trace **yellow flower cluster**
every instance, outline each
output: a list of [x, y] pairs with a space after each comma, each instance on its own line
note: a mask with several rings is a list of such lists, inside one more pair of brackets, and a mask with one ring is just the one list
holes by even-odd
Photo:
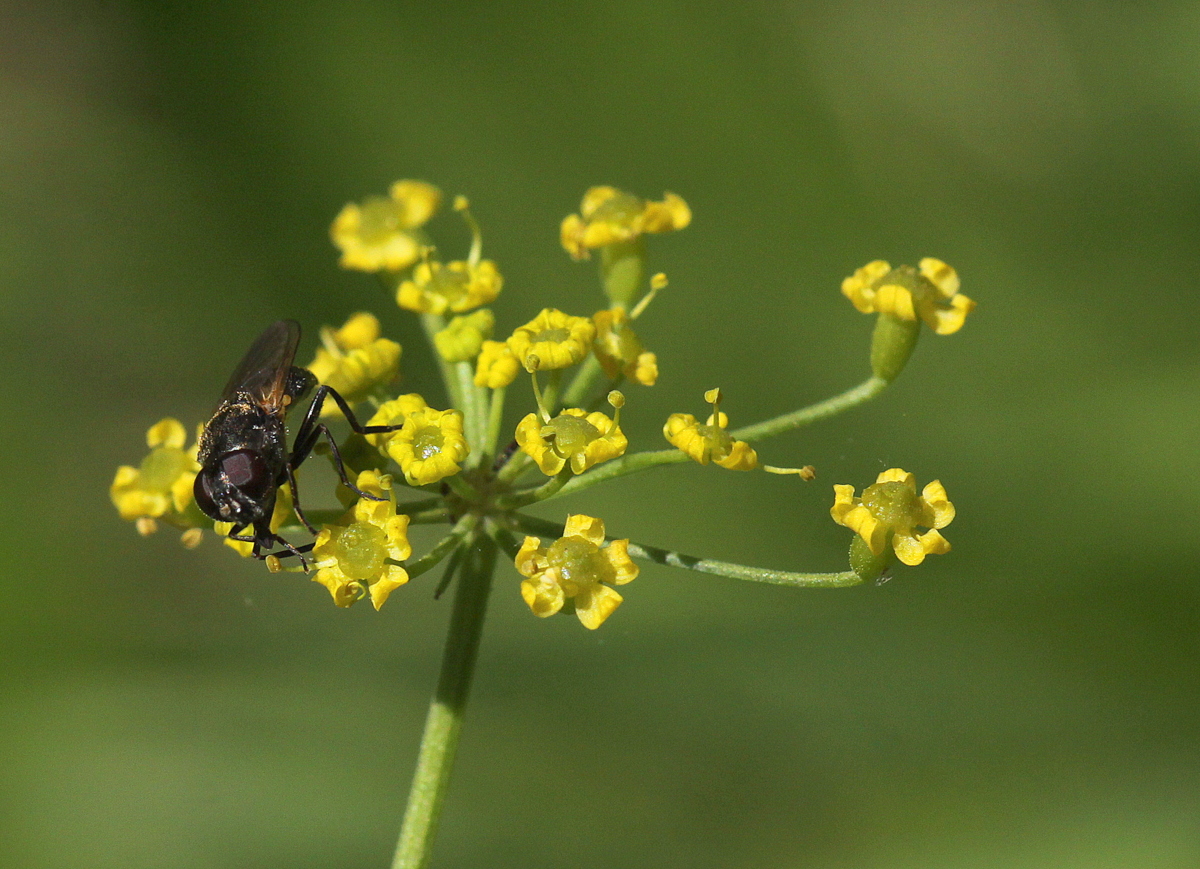
[[566, 368], [581, 362], [591, 349], [596, 330], [594, 323], [589, 318], [572, 316], [555, 309], [544, 309], [530, 322], [517, 328], [507, 342], [510, 350], [519, 363], [528, 371]]
[[484, 340], [479, 351], [474, 378], [474, 385], [494, 389], [505, 388], [514, 381], [520, 372], [520, 363], [507, 341]]
[[503, 281], [493, 261], [486, 260], [474, 265], [464, 261], [456, 261], [445, 264], [431, 261], [419, 263], [413, 271], [412, 277], [401, 282], [396, 295], [397, 303], [401, 308], [421, 313], [443, 314], [447, 312], [461, 313], [494, 301], [502, 288]]
[[[347, 488], [358, 496], [335, 522], [318, 510], [310, 521], [293, 501], [294, 469], [328, 428], [306, 429], [302, 445], [266, 464], [271, 479], [244, 473], [251, 506], [275, 505], [268, 524], [259, 512], [251, 524], [214, 526], [246, 556], [291, 522], [318, 529], [313, 543], [275, 554], [300, 556], [340, 607], [368, 597], [378, 610], [394, 590], [457, 547], [466, 552], [483, 528], [514, 557], [524, 600], [537, 617], [572, 611], [589, 630], [599, 627], [623, 600], [615, 588], [638, 576], [627, 539], [608, 541], [600, 518], [570, 515], [560, 537], [543, 545], [547, 526], [517, 513], [525, 505], [643, 466], [687, 459], [738, 471], [760, 469], [812, 479], [813, 468], [779, 468], [762, 464], [754, 447], [732, 435], [719, 388], [704, 393], [712, 411], [702, 421], [688, 413], [672, 413], [662, 429], [674, 449], [625, 456], [629, 443], [619, 424], [625, 396], [614, 388], [626, 381], [649, 387], [658, 381], [658, 356], [646, 350], [632, 325], [667, 280], [659, 273], [645, 287], [645, 236], [684, 229], [693, 217], [686, 202], [672, 192], [655, 202], [607, 186], [593, 187], [560, 226], [560, 244], [577, 261], [599, 252], [607, 306], [588, 318], [546, 307], [502, 340], [493, 340], [497, 317], [488, 306], [497, 299], [505, 283], [495, 262], [482, 258], [482, 235], [462, 196], [453, 205], [473, 236], [466, 258], [440, 262], [424, 227], [442, 205], [442, 191], [425, 181], [401, 180], [384, 195], [345, 205], [329, 229], [344, 268], [379, 273], [401, 309], [417, 312], [436, 352], [453, 408], [435, 410], [416, 392], [392, 398], [389, 386], [400, 375], [401, 345], [382, 336], [380, 321], [368, 312], [353, 313], [340, 328], [326, 327], [308, 369], [350, 407], [370, 402], [366, 428], [351, 419], [356, 435], [328, 451]], [[879, 314], [871, 351], [874, 376], [860, 390], [881, 388], [901, 371], [923, 322], [940, 335], [958, 331], [976, 303], [960, 293], [958, 274], [942, 261], [925, 257], [916, 268], [873, 261], [842, 281], [841, 290], [860, 312]], [[913, 474], [892, 468], [856, 498], [853, 486], [836, 485], [831, 517], [854, 532], [850, 564], [861, 579], [881, 576], [893, 558], [909, 566], [951, 548], [940, 532], [954, 517], [954, 508], [937, 480], [918, 492]], [[211, 523], [194, 502], [193, 485], [201, 466], [180, 422], [165, 418], [148, 431], [148, 454], [139, 467], [119, 467], [110, 492], [118, 512], [148, 534], [160, 520], [187, 530], [189, 544]], [[524, 371], [531, 377], [536, 409], [519, 420], [509, 449], [502, 431], [505, 391]], [[435, 552], [410, 566], [409, 521], [459, 523]], [[300, 336], [294, 323], [276, 333], [291, 339], [278, 353], [288, 401], [302, 395], [304, 376], [288, 367]], [[740, 430], [757, 441], [829, 413], [809, 408]], [[417, 507], [398, 503], [392, 477], [380, 468], [392, 461], [408, 487], [430, 487]], [[615, 462], [588, 480], [575, 479], [604, 462]], [[521, 480], [534, 466], [552, 480]], [[323, 406], [323, 416], [341, 415], [335, 399]], [[613, 416], [595, 409], [606, 392]], [[510, 529], [531, 533], [518, 548]]]
[[629, 314], [619, 308], [597, 312], [592, 318], [596, 331], [594, 342], [594, 352], [606, 375], [614, 380], [621, 375], [644, 386], [654, 385], [658, 375], [657, 358], [654, 353], [645, 351], [641, 341], [631, 327]]

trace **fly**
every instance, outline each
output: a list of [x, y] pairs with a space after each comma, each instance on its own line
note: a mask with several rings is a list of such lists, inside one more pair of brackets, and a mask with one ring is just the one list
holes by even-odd
[[[328, 439], [341, 482], [361, 496], [375, 501], [384, 499], [362, 491], [349, 480], [331, 432], [319, 420], [325, 398], [332, 398], [357, 434], [392, 432], [400, 426], [362, 426], [343, 397], [329, 386], [319, 384], [312, 372], [292, 364], [300, 338], [300, 325], [294, 320], [279, 320], [268, 327], [254, 342], [227, 383], [218, 406], [200, 438], [198, 460], [202, 467], [194, 482], [194, 497], [199, 508], [213, 520], [234, 523], [228, 535], [231, 539], [253, 543], [252, 555], [263, 559], [277, 543], [299, 559], [306, 572], [308, 564], [301, 553], [312, 550], [312, 543], [296, 547], [269, 528], [279, 486], [290, 484], [295, 514], [311, 533], [317, 533], [301, 509], [295, 474], [322, 435]], [[289, 452], [285, 415], [311, 392], [312, 397]]]

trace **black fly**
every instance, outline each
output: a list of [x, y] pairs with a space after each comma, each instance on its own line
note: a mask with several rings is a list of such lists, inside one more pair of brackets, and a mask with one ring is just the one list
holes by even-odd
[[[312, 543], [297, 548], [269, 528], [279, 486], [289, 483], [296, 515], [310, 532], [317, 533], [301, 509], [294, 472], [310, 454], [322, 434], [329, 440], [341, 482], [363, 497], [382, 500], [357, 488], [347, 476], [332, 435], [319, 418], [325, 398], [333, 398], [356, 433], [367, 434], [394, 431], [400, 426], [364, 426], [358, 422], [344, 398], [329, 386], [319, 385], [310, 370], [292, 365], [300, 337], [300, 325], [291, 319], [274, 322], [258, 337], [228, 381], [220, 403], [200, 438], [198, 460], [202, 467], [194, 483], [194, 497], [201, 510], [213, 520], [233, 523], [229, 538], [253, 543], [253, 556], [264, 559], [277, 542], [308, 568], [302, 552], [311, 550]], [[312, 398], [289, 453], [285, 420], [287, 412], [312, 392]]]

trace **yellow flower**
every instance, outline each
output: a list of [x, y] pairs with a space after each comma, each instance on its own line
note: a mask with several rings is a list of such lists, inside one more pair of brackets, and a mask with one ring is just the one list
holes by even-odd
[[705, 400], [713, 405], [713, 412], [702, 425], [691, 414], [675, 413], [669, 417], [663, 431], [665, 438], [674, 446], [702, 465], [706, 465], [711, 461], [725, 468], [733, 470], [753, 470], [759, 466], [756, 452], [746, 441], [736, 441], [727, 433], [728, 416], [718, 409], [721, 398], [720, 390], [714, 389], [705, 392]]
[[[378, 337], [379, 331], [378, 319], [368, 313], [354, 314], [339, 331], [324, 327], [321, 333], [323, 346], [317, 349], [314, 360], [306, 366], [317, 378], [320, 383], [332, 387], [352, 405], [363, 400], [376, 389], [391, 382], [398, 374], [402, 347], [396, 342]], [[340, 416], [340, 410], [334, 401], [327, 401], [322, 408], [322, 417]]]
[[662, 202], [648, 201], [608, 186], [598, 186], [589, 189], [583, 198], [579, 215], [571, 214], [563, 220], [560, 232], [562, 246], [577, 260], [589, 258], [590, 250], [619, 242], [628, 242], [646, 233], [663, 233], [684, 228], [691, 222], [691, 211], [685, 201], [674, 193], [665, 193]]
[[[403, 423], [408, 415], [418, 410], [423, 410], [428, 407], [422, 396], [416, 393], [410, 393], [384, 402], [365, 425], [372, 426], [391, 426]], [[386, 442], [392, 438], [395, 433], [366, 435], [371, 443], [382, 449]]]
[[150, 451], [139, 467], [123, 466], [118, 468], [110, 489], [110, 496], [122, 519], [138, 521], [138, 531], [146, 535], [156, 529], [156, 519], [183, 528], [206, 526], [211, 522], [196, 507], [193, 497], [193, 484], [200, 467], [197, 461], [197, 445], [184, 449], [187, 435], [184, 426], [177, 419], [165, 418], [154, 425], [147, 431], [147, 441]]
[[590, 350], [595, 334], [595, 326], [589, 318], [571, 316], [555, 309], [544, 309], [529, 323], [516, 329], [508, 341], [509, 348], [520, 363], [528, 370], [545, 370], [565, 368], [580, 362]]
[[561, 611], [567, 599], [573, 600], [575, 612], [582, 624], [589, 629], [597, 629], [619, 605], [624, 598], [609, 586], [628, 583], [637, 577], [639, 570], [628, 555], [628, 540], [614, 540], [604, 548], [605, 534], [602, 520], [582, 515], [568, 516], [563, 536], [547, 547], [541, 547], [539, 538], [527, 536], [515, 559], [517, 570], [526, 577], [521, 586], [522, 597], [536, 616], [547, 617]]
[[336, 330], [326, 327], [321, 328], [322, 343], [331, 343], [344, 351], [360, 349], [369, 345], [381, 337], [381, 326], [377, 317], [369, 312], [356, 312], [350, 316], [342, 326]]
[[420, 181], [402, 180], [394, 183], [390, 188], [389, 197], [373, 196], [360, 203], [348, 203], [337, 216], [331, 227], [331, 239], [342, 252], [340, 264], [343, 268], [372, 272], [385, 270], [400, 271], [417, 262], [425, 245], [423, 235], [417, 231], [430, 218], [440, 205], [441, 191], [434, 186]]
[[[860, 498], [854, 497], [854, 487], [849, 485], [835, 485], [835, 503], [830, 511], [834, 521], [855, 531], [875, 556], [882, 555], [889, 543], [901, 562], [909, 566], [920, 564], [928, 554], [942, 554], [950, 551], [950, 543], [936, 530], [948, 526], [955, 516], [955, 509], [947, 497], [945, 489], [939, 481], [928, 483], [918, 497], [915, 476], [898, 468], [880, 473], [875, 484], [867, 487]], [[922, 534], [916, 531], [917, 525], [932, 529]]]
[[456, 261], [445, 264], [434, 261], [420, 262], [413, 271], [412, 278], [401, 282], [397, 291], [397, 303], [402, 308], [422, 313], [443, 314], [448, 311], [461, 313], [491, 302], [499, 295], [503, 281], [493, 261], [484, 260], [474, 265], [464, 261]]
[[629, 324], [630, 317], [623, 309], [616, 308], [597, 312], [592, 318], [596, 328], [593, 350], [607, 376], [613, 379], [622, 374], [627, 378], [648, 387], [656, 382], [658, 372], [655, 354], [646, 352], [638, 337]]
[[376, 610], [380, 609], [392, 591], [409, 580], [405, 567], [390, 562], [402, 562], [411, 555], [411, 547], [407, 538], [409, 516], [396, 513], [395, 497], [391, 487], [391, 478], [372, 471], [365, 471], [358, 475], [357, 484], [362, 491], [388, 498], [379, 502], [361, 497], [343, 519], [344, 525], [325, 526], [318, 534], [312, 551], [313, 565], [317, 570], [314, 579], [329, 590], [336, 605], [346, 608], [368, 593]]
[[495, 389], [506, 387], [514, 381], [520, 371], [520, 364], [506, 342], [484, 340], [479, 353], [474, 380], [475, 385]]
[[959, 330], [976, 303], [959, 292], [960, 281], [954, 269], [938, 259], [923, 258], [917, 270], [909, 266], [892, 267], [884, 260], [874, 261], [859, 269], [842, 283], [842, 291], [861, 313], [888, 313], [900, 320], [915, 321], [919, 319], [940, 335], [951, 334]]
[[594, 465], [623, 455], [628, 445], [627, 437], [621, 432], [618, 422], [597, 411], [590, 413], [580, 408], [566, 408], [546, 424], [537, 413], [529, 413], [517, 426], [515, 438], [521, 449], [534, 459], [543, 473], [553, 477], [569, 462], [573, 474], [580, 474]]
[[485, 340], [491, 336], [494, 326], [494, 314], [488, 309], [480, 309], [468, 315], [454, 317], [447, 327], [434, 335], [434, 342], [439, 354], [448, 362], [468, 361], [478, 355]]
[[[460, 462], [469, 454], [469, 447], [463, 435], [463, 414], [457, 410], [440, 411], [425, 407], [412, 410], [404, 414], [403, 427], [398, 431], [369, 437], [400, 466], [409, 485], [418, 486], [432, 483], [461, 471]], [[383, 407], [373, 420], [371, 424], [395, 424], [376, 422], [384, 412]]]

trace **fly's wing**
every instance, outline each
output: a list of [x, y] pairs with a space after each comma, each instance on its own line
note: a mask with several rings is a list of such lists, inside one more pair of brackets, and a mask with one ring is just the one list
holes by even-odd
[[300, 337], [300, 326], [295, 320], [279, 320], [268, 327], [254, 342], [230, 378], [222, 395], [222, 402], [232, 399], [239, 393], [247, 393], [266, 409], [283, 415], [285, 388]]

